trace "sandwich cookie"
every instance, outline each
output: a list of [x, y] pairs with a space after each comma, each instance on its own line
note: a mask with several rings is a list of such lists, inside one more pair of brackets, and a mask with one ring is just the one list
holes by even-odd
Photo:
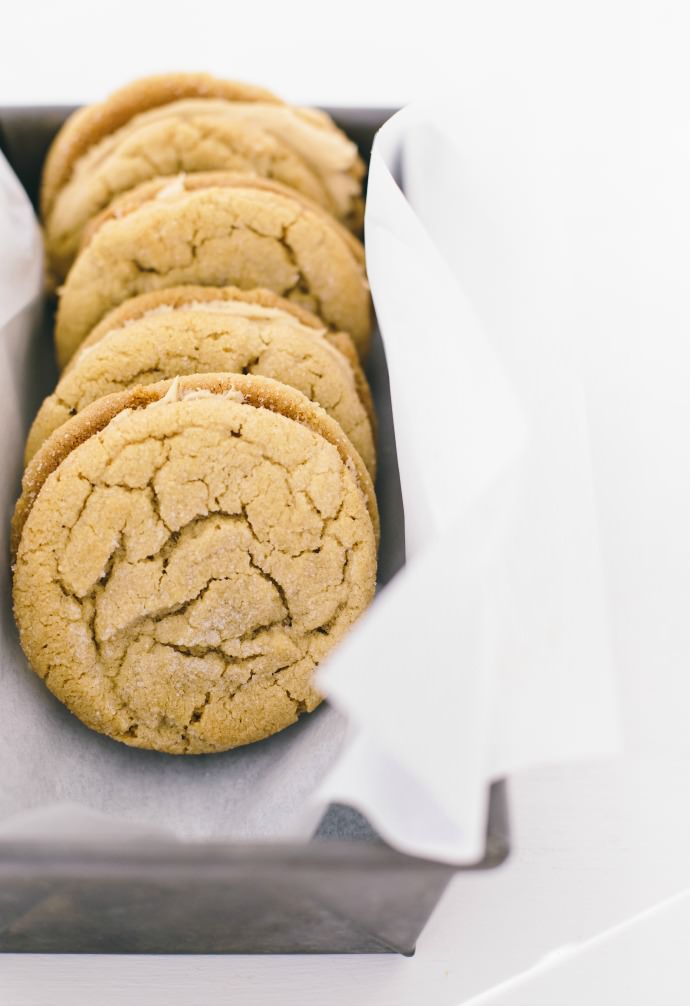
[[323, 330], [303, 325], [294, 315], [277, 307], [228, 298], [172, 304], [161, 303], [140, 317], [111, 329], [87, 347], [83, 344], [63, 374], [54, 392], [44, 400], [28, 435], [25, 457], [27, 463], [46, 438], [69, 418], [100, 397], [135, 386], [148, 384], [176, 376], [200, 373], [246, 373], [269, 377], [299, 390], [336, 420], [361, 456], [371, 476], [375, 478], [375, 450], [371, 423], [358, 393], [353, 369], [347, 358], [323, 337]]
[[[200, 96], [199, 75], [173, 75], [167, 83], [165, 77], [130, 84], [127, 111], [137, 108], [137, 87], [142, 99], [141, 109], [123, 123], [122, 91], [102, 104], [97, 120], [92, 109], [74, 113], [59, 134], [46, 164], [43, 199], [46, 246], [53, 273], [62, 280], [75, 255], [83, 226], [116, 196], [153, 176], [222, 169], [239, 170], [273, 178], [306, 194], [354, 229], [360, 229], [363, 217], [362, 178], [365, 170], [355, 145], [324, 112], [289, 106], [270, 96], [272, 100], [242, 97], [242, 84], [229, 84], [228, 98], [212, 91], [222, 91], [224, 82], [211, 81], [207, 95]], [[110, 132], [100, 133], [105, 121], [122, 123]], [[54, 159], [63, 164], [60, 173], [55, 169]], [[59, 156], [61, 148], [73, 154]]]
[[305, 208], [321, 216], [339, 235], [349, 247], [354, 257], [364, 266], [364, 249], [360, 240], [342, 224], [306, 195], [275, 180], [244, 172], [230, 171], [210, 171], [188, 174], [183, 172], [172, 177], [155, 177], [118, 196], [102, 211], [88, 222], [83, 231], [79, 248], [80, 252], [89, 242], [98, 229], [109, 220], [118, 219], [138, 209], [145, 203], [155, 200], [173, 199], [185, 192], [218, 187], [257, 189], [287, 196], [299, 202]]
[[51, 689], [86, 725], [127, 744], [172, 753], [211, 753], [256, 741], [286, 727], [321, 702], [312, 684], [312, 672], [371, 601], [375, 586], [378, 516], [369, 474], [337, 424], [301, 394], [272, 380], [253, 376], [199, 375], [142, 387], [99, 399], [51, 435], [27, 469], [13, 523], [14, 606], [21, 642], [30, 664]]
[[47, 153], [41, 181], [40, 204], [41, 215], [45, 220], [50, 213], [57, 194], [70, 178], [76, 164], [87, 151], [106, 137], [124, 126], [140, 113], [188, 98], [195, 98], [283, 105], [282, 100], [268, 90], [246, 83], [219, 79], [204, 73], [171, 73], [151, 76], [135, 80], [112, 93], [105, 101], [80, 108], [70, 115], [56, 135]]
[[59, 364], [64, 366], [87, 335], [107, 313], [133, 295], [183, 284], [211, 286], [235, 285], [245, 290], [262, 286], [316, 313], [328, 327], [349, 332], [361, 356], [367, 352], [371, 330], [371, 301], [364, 268], [363, 248], [355, 237], [320, 208], [277, 183], [235, 175], [201, 174], [180, 177], [166, 184], [151, 182], [124, 196], [120, 209], [109, 213], [89, 235], [60, 292], [55, 335]]
[[346, 357], [352, 368], [358, 395], [367, 413], [374, 433], [376, 432], [376, 417], [371, 390], [352, 339], [346, 332], [324, 330], [324, 322], [307, 309], [264, 288], [241, 290], [235, 286], [213, 287], [190, 285], [164, 288], [130, 298], [111, 311], [92, 329], [66, 367], [65, 372], [74, 365], [80, 353], [93, 345], [109, 332], [162, 308], [166, 310], [189, 306], [194, 303], [238, 301], [245, 305], [260, 307], [269, 312], [275, 310], [283, 317], [288, 314], [301, 326], [314, 330]]

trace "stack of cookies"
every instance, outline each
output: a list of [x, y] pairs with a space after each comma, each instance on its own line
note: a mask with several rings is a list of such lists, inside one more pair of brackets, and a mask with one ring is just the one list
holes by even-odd
[[172, 753], [209, 753], [260, 740], [293, 723], [320, 703], [312, 674], [374, 597], [379, 518], [373, 488], [376, 467], [374, 406], [362, 366], [370, 338], [371, 308], [360, 240], [363, 166], [354, 145], [324, 113], [289, 106], [262, 89], [199, 75], [171, 75], [138, 81], [68, 119], [45, 160], [41, 204], [49, 273], [60, 289], [54, 336], [61, 377], [35, 418], [26, 443], [26, 469], [13, 523], [14, 605], [21, 641], [30, 663], [54, 694], [88, 726], [130, 745]]

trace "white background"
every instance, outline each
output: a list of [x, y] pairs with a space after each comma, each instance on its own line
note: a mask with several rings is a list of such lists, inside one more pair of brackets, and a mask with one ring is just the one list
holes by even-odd
[[[586, 303], [578, 352], [588, 405], [617, 675], [621, 691], [626, 752], [607, 764], [544, 768], [511, 780], [515, 851], [509, 865], [494, 874], [463, 877], [453, 883], [420, 940], [415, 959], [363, 958], [0, 958], [0, 1003], [237, 1003], [453, 1004], [484, 993], [481, 1003], [570, 1004], [686, 1003], [690, 997], [687, 951], [688, 913], [682, 901], [654, 907], [690, 887], [690, 468], [687, 445], [690, 426], [690, 215], [687, 210], [690, 162], [686, 21], [679, 3], [657, 2], [640, 12], [634, 3], [579, 0], [388, 3], [208, 3], [196, 5], [64, 0], [60, 3], [14, 2], [0, 13], [0, 104], [76, 102], [93, 99], [137, 74], [174, 69], [201, 69], [266, 85], [293, 101], [330, 105], [400, 105], [411, 99], [472, 89], [518, 71], [537, 88], [571, 87], [578, 75], [612, 101], [611, 129], [622, 145], [614, 166], [629, 210], [626, 239], [611, 242], [617, 254], [601, 255], [601, 283], [621, 292], [612, 316], [588, 319]], [[542, 973], [531, 971], [544, 956], [594, 939]], [[598, 936], [649, 910], [642, 918], [596, 942]], [[494, 992], [486, 991], [525, 972], [527, 976]]]

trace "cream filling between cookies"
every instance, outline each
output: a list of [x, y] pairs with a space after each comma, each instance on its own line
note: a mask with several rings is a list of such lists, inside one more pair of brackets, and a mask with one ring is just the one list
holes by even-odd
[[293, 315], [289, 312], [259, 304], [250, 303], [245, 301], [229, 300], [194, 300], [176, 306], [163, 304], [146, 312], [139, 317], [144, 318], [162, 314], [206, 311], [239, 317], [248, 321], [278, 320], [303, 333], [318, 336], [325, 334], [326, 328], [314, 328], [304, 325]]
[[201, 115], [217, 115], [235, 122], [245, 122], [259, 126], [290, 147], [319, 174], [339, 214], [346, 215], [360, 188], [358, 180], [349, 173], [356, 163], [358, 154], [356, 145], [340, 131], [333, 128], [328, 117], [316, 110], [252, 102], [232, 102], [219, 99], [196, 98], [177, 101], [139, 114], [118, 130], [108, 135], [91, 148], [76, 162], [73, 173], [73, 181], [78, 181], [78, 176], [97, 169], [117, 147], [123, 141], [143, 126], [168, 119], [181, 118], [189, 121]]
[[181, 390], [180, 385], [180, 377], [178, 376], [173, 379], [169, 389], [161, 399], [148, 405], [147, 408], [155, 408], [163, 405], [174, 404], [185, 401], [209, 398], [218, 398], [243, 403], [245, 398], [241, 391], [229, 387], [225, 392], [212, 391], [204, 388]]

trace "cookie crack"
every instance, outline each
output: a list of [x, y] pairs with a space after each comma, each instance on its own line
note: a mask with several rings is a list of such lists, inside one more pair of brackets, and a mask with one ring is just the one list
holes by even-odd
[[[289, 263], [293, 268], [297, 276], [295, 283], [282, 291], [282, 295], [289, 299], [291, 295], [300, 294], [311, 299], [314, 303], [314, 311], [321, 316], [322, 301], [310, 283], [301, 265], [289, 238], [289, 229], [303, 214], [301, 208], [294, 219], [288, 224], [282, 227], [280, 234], [266, 233], [247, 222], [232, 224], [224, 235], [229, 238], [234, 231], [249, 230], [258, 237], [271, 239], [277, 241], [283, 249]], [[141, 275], [153, 274], [163, 278], [182, 267], [178, 265], [171, 265], [166, 268], [145, 264], [137, 255], [133, 255], [130, 262]], [[199, 232], [195, 231], [187, 241], [191, 261], [181, 268], [187, 268], [198, 260], [199, 252], [208, 241], [216, 240], [217, 235], [212, 235], [207, 238], [199, 239]]]
[[286, 299], [290, 299], [293, 294], [300, 294], [309, 298], [314, 301], [313, 312], [322, 318], [322, 301], [308, 280], [304, 272], [293, 247], [289, 240], [288, 235], [289, 230], [295, 221], [282, 228], [281, 235], [277, 238], [282, 246], [290, 263], [297, 274], [297, 281], [282, 294]]
[[[161, 544], [162, 530], [157, 538], [143, 538], [125, 519], [115, 546], [109, 556], [102, 576], [83, 597], [68, 594], [80, 607], [84, 625], [94, 646], [100, 667], [97, 673], [103, 676], [103, 688], [109, 693], [106, 716], [116, 724], [119, 735], [141, 740], [141, 729], [149, 730], [148, 722], [140, 709], [141, 701], [132, 697], [137, 694], [132, 683], [142, 671], [134, 657], [135, 653], [147, 654], [157, 647], [169, 648], [182, 656], [209, 658], [208, 669], [198, 670], [204, 676], [195, 695], [197, 703], [184, 726], [192, 702], [184, 707], [184, 712], [171, 714], [172, 718], [165, 728], [175, 727], [175, 744], [182, 730], [187, 731], [187, 739], [182, 740], [182, 745], [198, 744], [193, 733], [189, 735], [190, 728], [200, 722], [208, 705], [217, 697], [218, 701], [229, 702], [258, 676], [270, 678], [292, 704], [298, 717], [312, 705], [307, 685], [309, 669], [325, 647], [317, 642], [318, 634], [340, 633], [339, 622], [348, 607], [348, 598], [356, 595], [356, 584], [345, 592], [342, 585], [350, 582], [352, 557], [361, 541], [348, 549], [347, 543], [353, 536], [348, 524], [346, 485], [338, 486], [332, 514], [329, 505], [322, 504], [330, 516], [324, 516], [310, 490], [319, 498], [319, 494], [310, 482], [311, 475], [325, 475], [330, 469], [325, 461], [301, 471], [297, 459], [289, 464], [275, 457], [274, 453], [245, 433], [246, 442], [256, 447], [256, 458], [248, 467], [248, 471], [266, 462], [275, 467], [275, 478], [282, 472], [287, 476], [290, 497], [300, 497], [299, 506], [307, 502], [319, 519], [318, 523], [314, 521], [314, 535], [310, 547], [295, 553], [290, 547], [290, 538], [278, 548], [273, 543], [273, 527], [278, 521], [270, 509], [265, 515], [272, 523], [264, 528], [263, 517], [260, 524], [261, 536], [253, 525], [247, 510], [253, 501], [263, 494], [257, 486], [265, 484], [261, 479], [254, 482], [250, 491], [248, 484], [240, 483], [243, 487], [232, 499], [231, 508], [237, 503], [240, 507], [239, 512], [231, 513], [224, 511], [217, 498], [220, 491], [216, 488], [211, 495], [209, 472], [201, 463], [192, 465], [190, 475], [199, 467], [199, 481], [205, 484], [209, 492], [208, 503], [201, 497], [204, 512], [196, 514], [175, 530], [161, 517], [160, 507], [166, 503], [165, 493], [159, 496], [156, 486], [158, 473], [176, 456], [174, 445], [176, 438], [188, 435], [188, 428], [180, 428], [180, 432], [165, 436], [165, 449], [158, 452], [150, 451], [145, 456], [152, 456], [152, 461], [141, 481], [146, 485], [121, 486], [114, 465], [124, 451], [137, 443], [145, 443], [151, 440], [159, 441], [162, 437], [149, 435], [121, 444], [119, 438], [114, 439], [107, 453], [107, 465], [96, 477], [86, 478], [75, 472], [75, 476], [87, 484], [87, 492], [71, 528], [66, 529], [66, 536], [72, 535], [95, 488], [119, 486], [133, 493], [145, 492], [149, 500], [151, 513], [144, 519], [157, 521], [169, 534]], [[242, 572], [254, 571], [276, 591], [272, 602], [263, 615], [268, 621], [255, 625], [240, 635], [224, 626], [222, 609], [217, 617], [215, 601], [212, 606], [212, 619], [208, 624], [219, 629], [213, 638], [214, 645], [203, 645], [213, 637], [203, 634], [207, 611], [200, 623], [192, 627], [194, 634], [188, 636], [183, 622], [179, 623], [179, 639], [200, 639], [201, 645], [186, 645], [157, 639], [156, 624], [170, 615], [179, 615], [189, 623], [190, 609], [201, 600], [214, 585], [234, 580], [236, 575], [208, 576], [208, 570], [201, 564], [195, 571], [191, 583], [183, 576], [180, 588], [174, 580], [169, 581], [168, 589], [163, 589], [168, 567], [180, 545], [180, 537], [186, 533], [196, 537], [196, 529], [220, 514], [222, 520], [236, 522], [246, 529], [249, 539], [242, 537], [241, 542], [248, 566], [242, 561]], [[312, 623], [303, 624], [291, 608], [288, 599], [292, 573], [281, 573], [282, 566], [275, 566], [274, 562], [297, 557], [309, 553], [319, 553], [326, 542], [334, 551], [324, 568], [327, 572], [321, 595], [327, 606], [328, 619], [315, 628]], [[137, 612], [138, 603], [130, 598], [120, 608], [120, 592], [129, 589], [130, 581], [127, 574], [117, 585], [106, 610], [100, 608], [99, 599], [110, 583], [117, 567], [138, 564], [133, 558], [127, 559], [127, 554], [140, 557], [137, 561], [156, 560], [155, 573], [149, 577], [146, 569], [142, 570], [142, 596], [153, 601], [154, 610], [129, 618]], [[239, 650], [237, 659], [231, 658], [237, 644], [249, 643], [260, 635], [273, 629], [282, 637], [281, 626], [290, 645], [285, 653], [272, 651], [271, 636], [254, 646]], [[125, 619], [126, 624], [118, 626], [112, 636], [107, 635], [107, 626], [102, 637], [96, 637], [96, 616], [101, 609], [106, 619]], [[298, 666], [291, 689], [280, 678], [280, 672]], [[161, 602], [175, 600], [175, 593], [198, 588], [194, 596], [165, 605]], [[215, 683], [204, 693], [205, 685], [226, 676], [226, 683], [219, 693]], [[265, 655], [274, 653], [268, 665], [277, 659], [286, 661], [267, 671]], [[178, 636], [178, 624], [174, 624], [160, 636]], [[233, 668], [241, 678], [248, 673], [250, 677], [238, 684], [232, 678]], [[213, 572], [226, 573], [234, 567], [220, 564]], [[143, 556], [140, 541], [145, 548], [156, 548], [150, 556]], [[270, 570], [275, 570], [288, 587], [288, 592]], [[200, 449], [194, 440], [191, 446], [193, 457]], [[205, 423], [201, 429], [206, 433], [216, 425]], [[338, 522], [345, 520], [349, 529], [338, 529]], [[262, 618], [260, 610], [252, 605], [249, 610]], [[224, 424], [217, 427], [218, 434], [227, 434]], [[153, 599], [146, 583], [150, 579], [153, 589]], [[207, 696], [203, 702], [198, 700], [203, 693]], [[183, 676], [187, 667], [181, 662]], [[180, 470], [183, 474], [189, 470], [184, 466]], [[257, 651], [246, 656], [247, 650]], [[300, 694], [307, 695], [307, 699], [299, 698]], [[279, 609], [276, 602], [279, 597], [281, 604]], [[314, 518], [307, 516], [310, 525]], [[136, 534], [130, 541], [129, 533]], [[215, 442], [215, 432], [210, 439]], [[127, 504], [126, 514], [131, 513]], [[199, 586], [199, 579], [206, 581]]]
[[256, 570], [267, 582], [271, 583], [276, 590], [287, 613], [282, 622], [272, 624], [282, 624], [287, 628], [292, 627], [292, 616], [290, 606], [283, 586], [269, 573], [260, 566], [256, 561], [253, 555], [249, 551], [248, 556], [250, 567]]
[[[342, 614], [347, 608], [349, 604], [349, 598], [345, 597], [338, 605], [327, 621], [313, 630], [313, 632], [328, 636], [336, 624]], [[352, 555], [357, 549], [357, 545], [354, 546], [346, 552], [342, 578], [338, 586], [345, 584]]]

